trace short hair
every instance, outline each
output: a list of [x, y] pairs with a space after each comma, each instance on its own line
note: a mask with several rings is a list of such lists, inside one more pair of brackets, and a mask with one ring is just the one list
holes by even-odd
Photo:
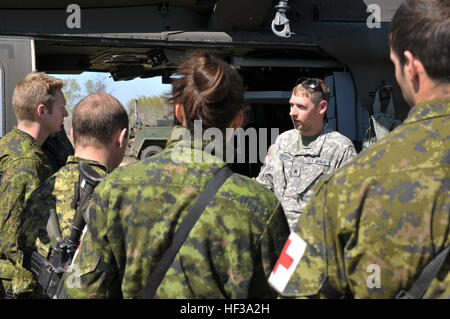
[[231, 123], [239, 111], [247, 108], [244, 98], [245, 90], [243, 86], [242, 79], [238, 72], [231, 66], [227, 63], [211, 53], [200, 51], [192, 51], [188, 53], [187, 59], [180, 64], [176, 77], [173, 81], [171, 95], [168, 100], [174, 105], [179, 103], [183, 105], [188, 129], [192, 130], [194, 125], [194, 120], [201, 120], [203, 128], [215, 127], [224, 131]]
[[97, 143], [103, 145], [107, 145], [112, 141], [114, 133], [119, 129], [128, 129], [129, 121], [127, 112], [121, 103], [114, 97], [106, 93], [98, 92], [89, 95], [78, 102], [74, 109], [72, 117], [72, 124], [74, 143], [76, 145], [86, 146]]
[[392, 18], [389, 31], [391, 48], [398, 57], [401, 66], [405, 65], [406, 59], [402, 52], [408, 50], [420, 60], [430, 78], [440, 82], [446, 83], [450, 82], [450, 0], [405, 0], [399, 7]]
[[33, 71], [21, 79], [16, 86], [13, 93], [12, 101], [15, 114], [18, 121], [34, 121], [34, 114], [38, 105], [43, 104], [51, 114], [53, 106], [56, 99], [56, 95], [57, 91], [62, 89], [65, 83], [61, 80], [48, 75], [43, 72], [39, 72]]
[[319, 90], [313, 89], [307, 85], [304, 81], [300, 83], [298, 83], [293, 89], [291, 94], [296, 95], [301, 92], [303, 93], [316, 105], [322, 100], [329, 102], [330, 96], [330, 91], [326, 83], [321, 79], [316, 78], [314, 79], [320, 81], [321, 90]]

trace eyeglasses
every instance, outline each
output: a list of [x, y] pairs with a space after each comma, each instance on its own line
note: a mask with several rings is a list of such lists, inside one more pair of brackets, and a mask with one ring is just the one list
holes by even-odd
[[295, 86], [299, 85], [300, 84], [304, 84], [310, 88], [315, 91], [323, 92], [323, 90], [321, 84], [319, 80], [314, 78], [300, 77], [296, 82]]

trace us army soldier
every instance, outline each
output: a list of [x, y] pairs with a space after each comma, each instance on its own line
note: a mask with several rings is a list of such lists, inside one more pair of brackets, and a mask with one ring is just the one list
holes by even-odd
[[14, 296], [15, 290], [12, 284], [14, 269], [17, 235], [22, 211], [25, 201], [34, 189], [46, 178], [52, 174], [51, 165], [40, 147], [50, 134], [58, 132], [61, 128], [64, 119], [68, 114], [65, 108], [66, 101], [62, 92], [63, 81], [47, 75], [41, 72], [32, 72], [20, 80], [16, 86], [13, 95], [13, 106], [18, 123], [17, 127], [0, 139], [0, 200], [2, 207], [0, 214], [0, 298]]
[[288, 220], [292, 232], [306, 204], [312, 196], [311, 188], [317, 183], [319, 179], [340, 166], [351, 158], [356, 155], [356, 151], [351, 141], [340, 133], [329, 130], [323, 120], [327, 110], [330, 92], [324, 81], [320, 79], [305, 79], [299, 81], [300, 83], [294, 87], [290, 101], [290, 116], [295, 128], [279, 135], [274, 144], [270, 147], [264, 164], [256, 180], [272, 190], [281, 202]]
[[[400, 291], [407, 291], [426, 265], [450, 244], [449, 218], [450, 214], [450, 75], [450, 2], [446, 0], [406, 0], [398, 8], [391, 22], [389, 31], [391, 59], [395, 67], [395, 76], [407, 103], [412, 107], [405, 121], [382, 140], [374, 144], [344, 168], [323, 179], [314, 189], [315, 195], [309, 203], [299, 221], [299, 228], [293, 239], [300, 247], [306, 245], [304, 253], [297, 249], [290, 250], [298, 264], [286, 287], [279, 285], [283, 279], [275, 273], [272, 278], [272, 283], [283, 296], [314, 297], [395, 298]], [[449, 257], [423, 293], [413, 298], [450, 298]]]

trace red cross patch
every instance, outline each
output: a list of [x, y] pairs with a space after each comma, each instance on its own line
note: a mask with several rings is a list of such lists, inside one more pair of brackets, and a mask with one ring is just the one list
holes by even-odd
[[271, 286], [280, 293], [283, 292], [296, 268], [298, 263], [302, 257], [305, 251], [307, 243], [295, 233], [292, 232], [287, 240], [281, 253], [273, 269], [268, 281]]

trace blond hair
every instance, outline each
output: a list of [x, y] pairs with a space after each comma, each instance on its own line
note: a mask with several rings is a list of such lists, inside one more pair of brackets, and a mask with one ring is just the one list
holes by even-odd
[[42, 72], [33, 71], [20, 80], [15, 87], [12, 99], [13, 107], [18, 121], [34, 121], [34, 114], [38, 105], [43, 104], [51, 114], [53, 105], [56, 99], [56, 95], [57, 91], [62, 89], [65, 83], [61, 80], [48, 75]]
[[322, 89], [321, 91], [310, 88], [305, 82], [300, 83], [293, 88], [292, 93], [293, 95], [297, 95], [301, 92], [302, 93], [311, 100], [314, 104], [315, 105], [321, 101], [321, 100], [325, 100], [329, 103], [330, 93], [329, 89], [328, 87], [324, 81], [320, 79], [315, 79], [319, 81]]

